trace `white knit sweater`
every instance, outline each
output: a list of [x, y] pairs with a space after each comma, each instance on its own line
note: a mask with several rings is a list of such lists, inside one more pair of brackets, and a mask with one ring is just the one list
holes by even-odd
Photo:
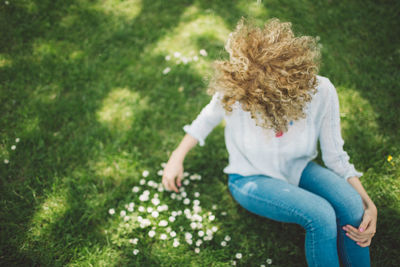
[[216, 93], [192, 123], [183, 127], [184, 131], [198, 140], [200, 146], [204, 146], [205, 138], [224, 118], [226, 123], [225, 130], [225, 141], [229, 156], [229, 164], [224, 169], [225, 174], [236, 173], [244, 176], [261, 174], [286, 181], [294, 185], [298, 186], [301, 174], [309, 161], [317, 158], [317, 142], [319, 138], [322, 154], [322, 158], [326, 166], [344, 179], [354, 176], [360, 177], [364, 174], [357, 171], [349, 161], [349, 156], [343, 149], [344, 142], [341, 136], [339, 105], [337, 93], [335, 88], [328, 78], [317, 75], [318, 84], [316, 93], [305, 108], [306, 118], [294, 122], [289, 126], [289, 130], [278, 138], [272, 130], [267, 130], [256, 125], [249, 112], [242, 110], [240, 104], [236, 102], [231, 113], [226, 113], [221, 104], [221, 95]]

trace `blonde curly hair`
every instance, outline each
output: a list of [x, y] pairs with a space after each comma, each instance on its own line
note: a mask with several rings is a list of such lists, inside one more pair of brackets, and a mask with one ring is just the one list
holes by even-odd
[[219, 60], [214, 62], [215, 73], [210, 82], [208, 93], [212, 95], [218, 91], [223, 95], [222, 102], [225, 110], [231, 113], [233, 104], [237, 101], [241, 103], [243, 109], [250, 112], [252, 117], [258, 125], [267, 129], [272, 129], [276, 132], [287, 132], [289, 121], [305, 118], [304, 106], [312, 100], [312, 94], [316, 93], [317, 80], [316, 75], [319, 69], [320, 59], [320, 47], [317, 43], [319, 39], [309, 36], [295, 37], [292, 31], [290, 22], [281, 22], [276, 18], [269, 19], [262, 28], [257, 27], [242, 18], [234, 31], [230, 34], [225, 47], [230, 56], [229, 60]]

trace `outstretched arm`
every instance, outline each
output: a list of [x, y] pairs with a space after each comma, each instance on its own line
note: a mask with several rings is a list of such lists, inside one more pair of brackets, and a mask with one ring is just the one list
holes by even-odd
[[[220, 103], [219, 94], [214, 94], [209, 104], [206, 105], [191, 125], [185, 125], [184, 130], [186, 134], [179, 145], [172, 154], [163, 172], [162, 183], [167, 190], [173, 190], [178, 193], [176, 185], [181, 186], [181, 181], [183, 177], [183, 162], [186, 155], [198, 142], [200, 146], [203, 146], [205, 142], [204, 140], [217, 124], [222, 120], [224, 111]], [[176, 184], [174, 183], [176, 178]]]
[[[181, 181], [183, 177], [183, 164], [186, 154], [199, 142], [195, 138], [188, 134], [186, 134], [182, 140], [177, 148], [173, 151], [163, 172], [162, 183], [167, 190], [173, 190], [176, 192], [178, 192], [176, 185], [181, 186]], [[176, 184], [174, 183], [176, 178]]]

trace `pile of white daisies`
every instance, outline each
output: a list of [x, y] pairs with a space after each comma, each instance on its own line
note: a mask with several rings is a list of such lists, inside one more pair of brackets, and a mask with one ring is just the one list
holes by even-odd
[[[218, 227], [212, 224], [216, 217], [218, 207], [216, 204], [212, 205], [212, 211], [205, 212], [200, 205], [200, 192], [195, 191], [191, 194], [186, 191], [185, 186], [188, 186], [191, 182], [200, 181], [202, 177], [198, 174], [190, 174], [185, 171], [183, 181], [178, 193], [171, 190], [169, 195], [171, 199], [177, 202], [182, 202], [185, 208], [176, 210], [171, 210], [167, 204], [163, 204], [158, 195], [166, 190], [160, 181], [160, 184], [149, 178], [149, 171], [144, 170], [138, 185], [133, 185], [132, 192], [138, 202], [125, 203], [124, 208], [117, 212], [115, 208], [111, 208], [107, 211], [112, 217], [119, 213], [120, 224], [128, 229], [139, 228], [146, 229], [148, 237], [160, 240], [160, 242], [171, 242], [173, 247], [177, 247], [184, 243], [192, 246], [195, 253], [200, 253], [202, 246], [213, 239], [216, 232], [219, 231]], [[140, 251], [137, 247], [139, 240], [138, 238], [133, 238], [128, 240], [134, 247], [132, 254], [137, 255]], [[231, 239], [230, 235], [225, 235], [220, 244], [223, 247], [227, 246]], [[242, 253], [235, 253], [235, 259], [231, 260], [232, 265], [236, 265], [237, 261], [242, 258]], [[222, 217], [227, 215], [226, 210], [219, 213]], [[156, 175], [163, 176], [163, 170], [159, 170]], [[272, 264], [272, 259], [267, 259], [266, 264]], [[175, 203], [173, 208], [179, 208], [179, 203]], [[178, 219], [179, 221], [178, 227], [175, 226]], [[160, 166], [165, 167], [165, 162]], [[261, 264], [261, 267], [266, 265]]]

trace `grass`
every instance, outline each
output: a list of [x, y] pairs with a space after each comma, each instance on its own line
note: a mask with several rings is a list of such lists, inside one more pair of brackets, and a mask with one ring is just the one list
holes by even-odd
[[[145, 229], [124, 226], [118, 215], [110, 216], [107, 211], [113, 207], [119, 212], [130, 201], [137, 202], [138, 197], [132, 194], [131, 187], [139, 184], [143, 170], [149, 170], [151, 179], [161, 182], [156, 173], [183, 136], [182, 125], [191, 122], [210, 98], [205, 93], [211, 60], [227, 56], [223, 50], [224, 40], [242, 15], [253, 18], [260, 23], [268, 18], [277, 17], [284, 21], [291, 21], [297, 34], [320, 36], [323, 47], [323, 65], [319, 74], [329, 77], [339, 92], [345, 147], [357, 169], [364, 172], [361, 181], [378, 208], [378, 228], [371, 246], [372, 266], [396, 266], [400, 259], [398, 253], [400, 230], [400, 184], [399, 89], [399, 1], [312, 1], [264, 0], [260, 7], [253, 1], [210, 1], [71, 0], [61, 1], [42, 0], [18, 1], [10, 0], [0, 2], [0, 252], [0, 265], [8, 266], [228, 266], [238, 251], [244, 255], [238, 264], [244, 266], [258, 266], [269, 257], [275, 266], [304, 266], [304, 232], [301, 226], [270, 221], [245, 211], [228, 195], [227, 176], [221, 172], [227, 161], [222, 124], [207, 138], [205, 147], [197, 147], [187, 157], [184, 168], [192, 173], [200, 173], [203, 179], [187, 187], [188, 194], [198, 191], [204, 212], [210, 211], [218, 214], [214, 223], [220, 228], [213, 241], [203, 246], [199, 254], [193, 253], [193, 247], [184, 243], [174, 249], [169, 242], [149, 238]], [[177, 51], [188, 57], [196, 56], [201, 48], [209, 54], [187, 64], [179, 64], [172, 54]], [[139, 236], [139, 255], [132, 255], [133, 246], [126, 241]], [[159, 197], [171, 207], [184, 207], [172, 201], [164, 191]], [[227, 233], [233, 238], [227, 247], [221, 247], [219, 243]], [[166, 76], [162, 72], [167, 66], [172, 69]], [[173, 56], [169, 62], [164, 59], [167, 55]], [[218, 210], [211, 209], [214, 203], [218, 204]], [[177, 221], [175, 225], [184, 225], [184, 221]], [[227, 216], [218, 215], [226, 210]]]

